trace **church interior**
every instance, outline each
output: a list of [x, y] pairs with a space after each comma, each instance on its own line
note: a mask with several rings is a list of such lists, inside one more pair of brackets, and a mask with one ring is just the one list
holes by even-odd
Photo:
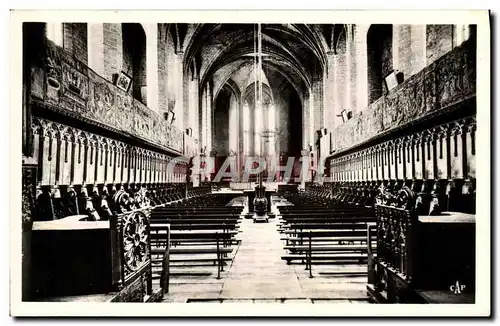
[[26, 302], [156, 302], [166, 303], [226, 302], [380, 303], [474, 303], [476, 275], [476, 158], [476, 25], [154, 23], [51, 23], [32, 22], [23, 24], [22, 131], [22, 300]]

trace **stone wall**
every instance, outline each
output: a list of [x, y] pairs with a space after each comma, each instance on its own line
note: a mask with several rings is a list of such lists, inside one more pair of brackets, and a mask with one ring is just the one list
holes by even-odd
[[453, 45], [453, 25], [426, 25], [426, 58], [427, 64], [430, 64], [452, 49]]

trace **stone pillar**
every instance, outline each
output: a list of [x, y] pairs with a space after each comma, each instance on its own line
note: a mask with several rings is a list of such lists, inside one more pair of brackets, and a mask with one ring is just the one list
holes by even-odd
[[334, 92], [334, 109], [332, 118], [333, 122], [332, 131], [336, 127], [343, 123], [341, 113], [343, 109], [349, 110], [349, 108], [346, 100], [348, 96], [349, 91], [349, 87], [348, 80], [349, 72], [347, 68], [347, 57], [346, 53], [337, 53], [333, 58], [334, 64], [334, 86], [333, 84]]
[[183, 73], [182, 64], [183, 52], [177, 52], [173, 57], [174, 61], [173, 70], [175, 83], [174, 81], [174, 89], [176, 101], [175, 106], [175, 118], [176, 116], [175, 126], [180, 130], [184, 130], [184, 117], [183, 92], [183, 80], [184, 76]]
[[345, 66], [345, 73], [344, 77], [345, 91], [345, 109], [348, 111], [354, 111], [355, 108], [352, 107], [352, 103], [351, 99], [352, 95], [352, 90], [351, 75], [355, 73], [352, 62], [353, 60], [353, 53], [355, 53], [354, 42], [352, 37], [353, 33], [353, 25], [350, 23], [347, 27], [346, 43]]
[[190, 79], [189, 86], [189, 127], [191, 127], [193, 132], [193, 138], [200, 140], [199, 116], [199, 81], [198, 76], [195, 75], [191, 81]]
[[367, 34], [369, 26], [367, 25], [356, 25], [355, 36], [354, 34], [355, 41], [356, 47], [355, 45], [356, 71], [356, 83], [355, 81], [356, 88], [355, 93], [356, 99], [353, 107], [356, 107], [356, 111], [353, 110], [353, 113], [358, 112], [362, 110], [368, 106], [368, 76], [367, 41]]
[[459, 46], [465, 41], [469, 39], [470, 35], [470, 29], [469, 25], [460, 24], [458, 25], [454, 25], [454, 38], [455, 42], [454, 46]]
[[206, 127], [207, 138], [206, 142], [207, 146], [207, 150], [209, 153], [212, 149], [212, 142], [213, 136], [212, 132], [213, 132], [212, 128], [213, 110], [212, 104], [213, 104], [213, 92], [211, 83], [209, 83], [207, 87], [207, 93], [206, 102], [207, 100], [206, 109], [206, 116], [207, 114]]
[[413, 29], [415, 25], [393, 25], [393, 68], [398, 71], [402, 73], [405, 79], [414, 74], [413, 69], [414, 62], [413, 61], [414, 54], [412, 50], [413, 36], [412, 38]]
[[[61, 23], [46, 23], [46, 33], [47, 39], [51, 40], [53, 42], [57, 45], [62, 47], [63, 45], [63, 24]], [[101, 25], [99, 24], [90, 24], [87, 26], [94, 25]]]
[[[313, 107], [312, 114], [312, 118], [314, 123], [313, 132], [323, 127], [324, 125], [324, 111], [323, 98], [324, 100], [323, 91], [323, 74], [313, 79], [312, 84], [312, 90], [314, 98], [312, 103]], [[315, 141], [317, 137], [313, 137], [314, 141]]]
[[230, 99], [229, 110], [229, 117], [228, 115], [229, 121], [229, 151], [238, 151], [238, 138], [239, 133], [238, 112], [238, 101], [234, 95], [231, 95]]
[[336, 125], [336, 119], [338, 103], [336, 97], [337, 88], [341, 85], [337, 85], [336, 80], [336, 68], [337, 70], [336, 61], [336, 57], [332, 52], [327, 53], [327, 71], [325, 71], [323, 81], [324, 79], [323, 87], [324, 101], [324, 105], [323, 116], [324, 126], [330, 131], [334, 129]]
[[392, 55], [393, 69], [395, 70], [399, 70], [402, 68], [400, 64], [400, 52], [399, 45], [401, 42], [401, 29], [402, 25], [398, 25], [394, 24], [393, 26], [392, 24]]
[[147, 90], [147, 106], [152, 110], [159, 112], [158, 101], [158, 32], [158, 24], [143, 24], [145, 29], [146, 37], [146, 58], [147, 80], [146, 84]]
[[206, 87], [204, 87], [202, 92], [201, 101], [201, 116], [200, 137], [200, 143], [202, 148], [207, 146], [207, 91]]
[[301, 189], [305, 189], [305, 184], [309, 179], [309, 171], [310, 163], [309, 165], [310, 157], [310, 153], [308, 149], [303, 149], [301, 152], [302, 165], [301, 168], [301, 180], [300, 187]]
[[310, 88], [309, 91], [310, 94], [309, 101], [308, 122], [309, 120], [308, 129], [308, 145], [313, 146], [314, 149], [315, 133], [315, 101], [316, 95], [314, 92], [314, 88]]
[[[426, 25], [411, 25], [411, 46], [410, 44], [412, 54], [411, 59], [411, 73], [412, 75], [422, 70], [426, 65]], [[408, 76], [405, 76], [405, 80]]]
[[242, 102], [240, 98], [236, 98], [236, 122], [238, 126], [238, 133], [235, 135], [230, 135], [230, 137], [237, 137], [237, 146], [235, 150], [236, 152], [236, 159], [237, 173], [239, 180], [241, 177], [242, 162], [243, 144], [244, 144], [243, 139], [243, 121], [242, 112]]
[[103, 61], [104, 71], [102, 76], [110, 81], [113, 79], [113, 75], [119, 73], [123, 68], [123, 52], [122, 29], [122, 24], [110, 23], [102, 23], [103, 29]]
[[89, 67], [93, 70], [99, 75], [104, 77], [104, 35], [103, 24], [90, 24], [90, 22], [87, 26], [87, 37], [88, 59], [88, 63]]

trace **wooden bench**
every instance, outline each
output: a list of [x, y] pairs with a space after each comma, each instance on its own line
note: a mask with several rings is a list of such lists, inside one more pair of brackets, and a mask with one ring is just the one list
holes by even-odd
[[295, 260], [306, 264], [306, 270], [309, 270], [309, 277], [313, 277], [312, 270], [312, 264], [358, 264], [363, 263], [367, 260], [366, 230], [369, 225], [374, 223], [373, 211], [371, 207], [348, 205], [331, 205], [326, 208], [315, 204], [304, 206], [299, 204], [300, 206], [285, 207], [280, 209], [281, 221], [279, 230], [286, 236], [280, 239], [287, 241], [283, 248], [289, 252], [281, 257], [289, 264]]
[[375, 222], [373, 216], [365, 216], [361, 215], [357, 216], [333, 215], [329, 216], [316, 216], [291, 216], [287, 218], [282, 218], [280, 222], [284, 225], [303, 224], [307, 224], [316, 223], [312, 221], [318, 221], [317, 223], [354, 223], [361, 222], [368, 223]]
[[[220, 278], [220, 274], [226, 264], [233, 260], [229, 255], [235, 250], [231, 246], [240, 242], [234, 238], [238, 233], [243, 207], [224, 206], [229, 200], [225, 196], [208, 195], [191, 199], [168, 206], [158, 207], [151, 212], [151, 233], [152, 255], [162, 251], [162, 247], [168, 245], [170, 249], [172, 267], [183, 268], [188, 268], [196, 266], [202, 266], [206, 263], [217, 265], [217, 278]], [[168, 241], [164, 230], [167, 226], [170, 231]], [[152, 263], [159, 264], [161, 259], [155, 258]]]
[[[175, 231], [170, 233], [168, 239], [169, 255], [184, 256], [214, 255], [214, 257], [205, 258], [193, 257], [186, 258], [184, 257], [179, 258], [171, 257], [169, 258], [170, 263], [191, 263], [186, 266], [194, 266], [193, 263], [206, 262], [211, 262], [217, 266], [217, 278], [220, 279], [220, 274], [224, 269], [224, 265], [233, 259], [226, 256], [233, 252], [233, 248], [228, 247], [228, 241], [235, 233], [222, 233], [216, 232], [206, 233], [194, 233], [189, 236], [185, 233], [176, 233]], [[187, 238], [191, 241], [197, 240], [203, 243], [204, 247], [178, 247], [171, 245], [180, 239], [182, 240]], [[166, 242], [165, 237], [160, 237], [160, 234], [152, 233], [152, 244]], [[156, 246], [151, 248], [151, 253], [156, 256], [164, 252], [163, 248]], [[158, 264], [163, 260], [159, 257], [151, 259], [153, 264]], [[210, 246], [214, 244], [216, 246]]]
[[202, 219], [218, 218], [225, 219], [232, 219], [239, 220], [241, 219], [240, 215], [230, 214], [216, 213], [218, 214], [162, 214], [156, 213], [151, 215], [151, 219], [153, 220], [160, 219], [181, 219], [185, 218]]
[[[337, 245], [319, 246], [313, 245], [317, 240], [320, 241], [327, 239], [330, 241], [340, 241], [352, 239], [353, 234], [347, 230], [340, 230], [336, 229], [326, 230], [315, 230], [288, 231], [285, 233], [294, 234], [297, 237], [285, 237], [288, 243], [283, 247], [293, 253], [282, 256], [282, 259], [289, 263], [294, 260], [306, 261], [306, 269], [310, 269], [310, 277], [312, 277], [312, 272], [311, 267], [313, 263], [313, 253], [321, 253], [323, 254], [314, 256], [314, 261], [324, 261], [350, 263], [358, 264], [366, 260], [367, 256], [367, 252], [366, 245]], [[364, 236], [366, 241], [366, 228], [355, 229], [354, 235], [358, 241]], [[289, 243], [294, 241], [299, 244], [291, 245]], [[345, 251], [352, 251], [346, 254]]]

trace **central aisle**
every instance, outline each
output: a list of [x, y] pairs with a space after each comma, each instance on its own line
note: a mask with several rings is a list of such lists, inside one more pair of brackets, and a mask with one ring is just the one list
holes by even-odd
[[222, 289], [220, 298], [243, 299], [282, 299], [286, 298], [301, 299], [305, 299], [306, 297], [303, 292], [299, 281], [294, 269], [291, 265], [287, 265], [281, 258], [283, 245], [280, 241], [280, 235], [277, 231], [277, 219], [270, 219], [268, 223], [255, 223], [250, 219], [244, 219], [241, 224], [241, 244], [234, 260]]
[[176, 276], [171, 279], [170, 291], [164, 298], [163, 302], [251, 302], [255, 303], [266, 302], [343, 303], [368, 303], [366, 291], [366, 265], [332, 265], [314, 266], [313, 271], [314, 277], [309, 279], [309, 273], [302, 264], [288, 265], [280, 258], [284, 254], [283, 245], [280, 239], [281, 235], [278, 231], [279, 216], [268, 223], [253, 223], [253, 219], [242, 219], [240, 226], [240, 232], [237, 237], [240, 241], [240, 245], [236, 249], [233, 262], [228, 265], [218, 280], [215, 276], [214, 267], [207, 267], [208, 274]]

